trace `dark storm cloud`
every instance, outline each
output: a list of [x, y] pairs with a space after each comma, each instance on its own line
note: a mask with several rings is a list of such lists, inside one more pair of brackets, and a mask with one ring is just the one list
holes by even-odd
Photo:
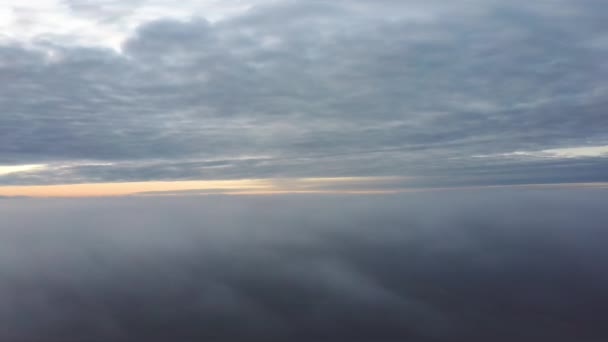
[[162, 341], [173, 340], [256, 341], [556, 341], [601, 341], [608, 338], [606, 320], [608, 278], [605, 191], [495, 191], [422, 194], [404, 196], [322, 197], [297, 196], [261, 198], [257, 197], [160, 198], [79, 201], [16, 199], [5, 201], [0, 209], [3, 220], [0, 236], [0, 339], [8, 341]]
[[[195, 161], [230, 159], [242, 155], [264, 155], [273, 159], [250, 167], [234, 166], [204, 173], [205, 177], [271, 177], [295, 172], [294, 176], [387, 175], [423, 176], [432, 173], [459, 176], [477, 182], [473, 174], [502, 165], [507, 171], [529, 168], [527, 160], [476, 159], [471, 156], [553, 148], [608, 145], [607, 84], [608, 27], [599, 2], [590, 1], [529, 4], [517, 1], [461, 1], [448, 4], [438, 1], [335, 1], [287, 1], [270, 3], [253, 8], [242, 15], [211, 24], [202, 18], [183, 21], [159, 20], [142, 25], [124, 44], [122, 55], [105, 49], [59, 47], [43, 36], [32, 46], [5, 46], [0, 49], [0, 75], [3, 81], [0, 96], [0, 164], [75, 162], [82, 159], [114, 162], [118, 167], [81, 168], [82, 173], [58, 173], [37, 177], [66, 183], [79, 179], [98, 181], [195, 178], [201, 175]], [[103, 16], [105, 12], [134, 10], [114, 2], [101, 3], [71, 1], [73, 10]], [[600, 174], [607, 164], [606, 158], [588, 158], [597, 168], [555, 175], [577, 181], [590, 181], [586, 173]], [[14, 175], [0, 179], [6, 184], [36, 181], [29, 175]], [[512, 174], [523, 182], [537, 181], [536, 175]], [[569, 160], [560, 160], [563, 169], [580, 169]], [[498, 177], [487, 182], [501, 183]]]

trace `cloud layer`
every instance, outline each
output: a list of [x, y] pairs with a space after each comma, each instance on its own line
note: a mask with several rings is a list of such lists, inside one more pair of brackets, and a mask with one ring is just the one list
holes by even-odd
[[181, 198], [137, 198], [113, 200], [5, 200], [0, 208], [3, 221], [0, 234], [0, 339], [8, 341], [156, 341], [179, 340], [249, 341], [406, 341], [601, 341], [608, 338], [606, 318], [608, 278], [607, 273], [606, 193], [598, 190], [552, 191], [492, 191], [361, 197], [315, 196]]
[[[187, 1], [176, 9], [162, 1], [115, 2], [71, 0], [59, 6], [52, 1], [45, 5], [52, 12], [93, 22], [101, 32], [118, 32], [119, 44], [110, 44], [83, 29], [64, 35], [47, 33], [33, 24], [40, 33], [5, 41], [0, 46], [0, 165], [48, 164], [47, 170], [0, 176], [0, 184], [28, 184], [189, 179], [363, 176], [417, 176], [421, 185], [459, 185], [606, 181], [608, 161], [603, 154], [535, 160], [510, 156], [513, 152], [608, 147], [606, 103], [608, 92], [608, 21], [599, 1], [553, 1], [550, 6], [519, 1], [362, 1], [270, 1], [258, 3], [211, 1], [199, 6]], [[493, 158], [474, 158], [482, 154]]]

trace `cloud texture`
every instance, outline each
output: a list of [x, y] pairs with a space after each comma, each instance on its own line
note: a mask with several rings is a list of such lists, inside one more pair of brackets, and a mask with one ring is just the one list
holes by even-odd
[[[319, 1], [209, 2], [201, 6], [188, 2], [174, 9], [163, 1], [118, 2], [70, 0], [51, 13], [89, 22], [96, 17], [96, 31], [75, 29], [63, 34], [33, 34], [0, 43], [0, 165], [47, 164], [47, 170], [1, 176], [1, 184], [24, 184], [191, 179], [360, 176], [417, 176], [421, 185], [459, 185], [606, 181], [607, 156], [581, 155], [576, 158], [539, 159], [503, 157], [513, 152], [608, 147], [606, 103], [608, 92], [608, 26], [602, 2], [593, 0], [541, 2], [507, 1]], [[112, 34], [118, 45], [96, 37], [97, 31]]]

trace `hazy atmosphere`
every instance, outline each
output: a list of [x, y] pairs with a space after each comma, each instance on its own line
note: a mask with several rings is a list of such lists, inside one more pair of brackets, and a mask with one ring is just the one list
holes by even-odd
[[604, 341], [608, 336], [608, 269], [606, 192], [595, 190], [490, 191], [396, 195], [330, 196], [309, 195], [253, 197], [213, 196], [202, 197], [65, 200], [11, 200], [0, 207], [3, 223], [0, 232], [0, 338], [4, 341], [377, 341]]
[[604, 0], [83, 0], [0, 0], [0, 342], [238, 342], [242, 341], [345, 342], [608, 342], [608, 1]]

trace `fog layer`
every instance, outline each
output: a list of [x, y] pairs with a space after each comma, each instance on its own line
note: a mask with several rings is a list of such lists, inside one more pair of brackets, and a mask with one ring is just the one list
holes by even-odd
[[0, 340], [6, 341], [424, 341], [608, 341], [608, 229], [607, 192], [603, 190], [517, 190], [461, 191], [375, 196], [280, 196], [252, 197], [225, 196], [65, 200], [4, 199], [0, 204]]

